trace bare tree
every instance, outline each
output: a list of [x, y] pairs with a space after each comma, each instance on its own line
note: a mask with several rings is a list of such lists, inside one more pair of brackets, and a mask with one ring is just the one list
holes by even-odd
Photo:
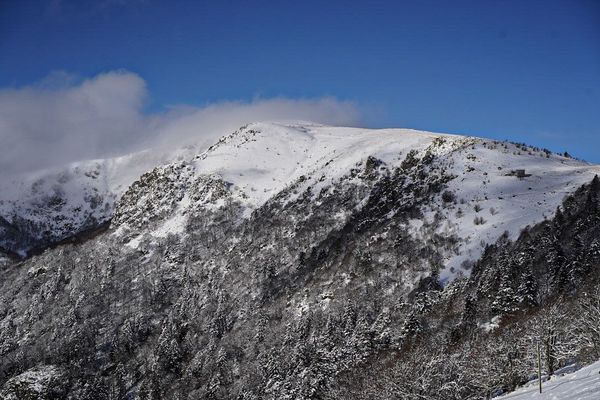
[[580, 340], [582, 349], [593, 360], [600, 358], [600, 286], [592, 293], [584, 293], [579, 303], [577, 311], [578, 317], [576, 327], [576, 337]]

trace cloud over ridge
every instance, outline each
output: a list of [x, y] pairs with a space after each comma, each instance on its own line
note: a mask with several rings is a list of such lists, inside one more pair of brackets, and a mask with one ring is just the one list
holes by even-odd
[[276, 98], [247, 101], [224, 101], [200, 107], [180, 105], [160, 113], [149, 113], [143, 110], [149, 95], [146, 83], [139, 75], [125, 71], [110, 71], [76, 83], [67, 75], [55, 75], [37, 85], [13, 89], [0, 89], [0, 142], [4, 151], [0, 152], [0, 170], [6, 175], [54, 167], [81, 160], [116, 156], [148, 148], [169, 149], [194, 144], [199, 145], [212, 143], [220, 136], [250, 122], [262, 120], [305, 120], [334, 125], [356, 125], [361, 121], [357, 105], [332, 98], [304, 99]]

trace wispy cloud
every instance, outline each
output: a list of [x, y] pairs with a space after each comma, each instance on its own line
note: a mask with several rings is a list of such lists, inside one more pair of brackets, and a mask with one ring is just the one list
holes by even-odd
[[56, 166], [79, 160], [115, 156], [147, 148], [169, 148], [214, 141], [220, 136], [246, 123], [262, 120], [283, 120], [298, 119], [338, 125], [355, 125], [359, 123], [359, 112], [355, 104], [330, 98], [314, 99], [258, 99], [250, 102], [232, 101], [210, 104], [203, 107], [177, 106], [164, 113], [146, 113], [143, 108], [148, 95], [146, 83], [140, 76], [126, 71], [112, 71], [79, 82], [68, 74], [54, 74], [37, 85], [13, 89], [0, 90], [0, 141], [4, 150], [0, 154], [0, 170], [6, 175]]

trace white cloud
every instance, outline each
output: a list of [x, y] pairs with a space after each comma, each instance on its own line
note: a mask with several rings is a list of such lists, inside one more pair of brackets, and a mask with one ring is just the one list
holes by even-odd
[[129, 149], [140, 138], [146, 125], [146, 117], [140, 112], [146, 93], [145, 82], [136, 75], [119, 72], [110, 72], [82, 82], [77, 86], [45, 85], [0, 91], [0, 137], [4, 150], [0, 154], [0, 170], [7, 172], [17, 172], [62, 164], [80, 159], [90, 158], [113, 153], [119, 149]]
[[215, 141], [220, 136], [250, 122], [264, 120], [306, 120], [337, 125], [356, 125], [359, 121], [359, 112], [354, 104], [331, 98], [300, 100], [282, 98], [260, 99], [249, 102], [222, 102], [200, 107], [177, 106], [164, 113], [149, 114], [144, 112], [144, 104], [148, 95], [145, 81], [137, 75], [126, 71], [112, 71], [75, 84], [71, 76], [57, 74], [35, 86], [0, 90], [0, 141], [2, 149], [0, 153], [0, 171], [8, 175], [60, 165], [79, 160], [114, 156], [151, 147], [169, 148]]

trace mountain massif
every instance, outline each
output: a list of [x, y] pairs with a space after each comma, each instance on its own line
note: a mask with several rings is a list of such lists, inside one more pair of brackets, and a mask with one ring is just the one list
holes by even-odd
[[600, 359], [600, 196], [599, 167], [528, 145], [477, 138], [397, 129], [372, 130], [299, 123], [250, 123], [201, 152], [191, 148], [151, 169], [160, 158], [148, 152], [115, 159], [83, 162], [63, 170], [30, 175], [4, 191], [0, 206], [0, 320], [0, 399], [482, 399], [513, 390], [537, 373], [537, 345], [546, 375], [572, 362], [586, 363]]

